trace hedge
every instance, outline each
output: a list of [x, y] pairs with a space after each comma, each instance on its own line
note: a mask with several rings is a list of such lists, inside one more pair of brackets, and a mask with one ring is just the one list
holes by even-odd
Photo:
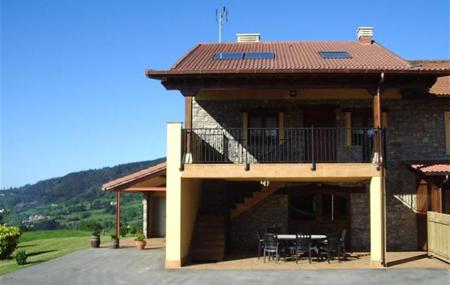
[[18, 240], [21, 234], [20, 228], [16, 227], [8, 227], [4, 225], [0, 225], [0, 259], [4, 259], [9, 258], [16, 248], [18, 243]]

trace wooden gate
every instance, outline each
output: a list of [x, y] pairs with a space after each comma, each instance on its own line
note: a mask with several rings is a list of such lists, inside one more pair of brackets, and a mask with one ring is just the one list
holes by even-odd
[[427, 219], [428, 251], [428, 255], [438, 258], [450, 263], [450, 215], [436, 212], [432, 212], [428, 211], [427, 214]]

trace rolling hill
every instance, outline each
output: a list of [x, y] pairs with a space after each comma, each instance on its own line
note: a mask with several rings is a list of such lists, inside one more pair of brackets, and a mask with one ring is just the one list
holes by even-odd
[[[123, 164], [111, 167], [75, 172], [60, 177], [43, 180], [31, 185], [0, 190], [0, 209], [6, 208], [9, 212], [5, 219], [6, 223], [19, 226], [26, 229], [55, 229], [59, 228], [80, 229], [88, 222], [95, 221], [101, 224], [105, 230], [113, 227], [115, 209], [113, 204], [114, 198], [114, 193], [101, 191], [101, 185], [106, 182], [156, 164], [162, 162], [164, 158], [153, 160]], [[123, 224], [140, 227], [142, 219], [141, 195], [125, 193], [122, 198], [121, 216]]]

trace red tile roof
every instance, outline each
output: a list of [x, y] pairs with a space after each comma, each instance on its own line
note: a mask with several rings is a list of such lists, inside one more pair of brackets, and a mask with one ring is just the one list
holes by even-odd
[[[202, 74], [233, 73], [308, 72], [345, 72], [352, 71], [356, 72], [379, 71], [413, 71], [417, 72], [432, 71], [443, 71], [450, 75], [450, 69], [446, 66], [436, 66], [416, 67], [377, 43], [369, 44], [362, 44], [357, 41], [341, 42], [268, 42], [246, 43], [217, 43], [199, 44], [178, 61], [170, 70], [162, 71], [148, 70], [147, 75], [154, 78], [167, 74]], [[214, 53], [231, 53], [268, 52], [275, 53], [275, 59], [230, 59], [214, 60]], [[323, 51], [342, 51], [350, 54], [352, 58], [344, 59], [326, 59], [321, 57], [319, 53]]]
[[[438, 78], [435, 84], [431, 87], [430, 92], [430, 93], [441, 96], [450, 95], [450, 76], [444, 76]], [[450, 70], [450, 60], [425, 60], [423, 61], [412, 61], [411, 63], [415, 64], [419, 64], [424, 68], [449, 68]]]
[[450, 161], [426, 161], [422, 162], [419, 162], [409, 163], [409, 166], [413, 169], [417, 171], [421, 172], [426, 175], [450, 175]]
[[445, 96], [450, 95], [450, 76], [446, 76], [442, 77], [439, 77], [434, 85], [431, 87], [430, 92], [431, 93], [442, 96]]
[[127, 183], [132, 182], [145, 177], [160, 174], [164, 174], [166, 171], [166, 162], [164, 162], [153, 166], [133, 173], [116, 179], [110, 181], [102, 185], [102, 190], [111, 190], [117, 187]]

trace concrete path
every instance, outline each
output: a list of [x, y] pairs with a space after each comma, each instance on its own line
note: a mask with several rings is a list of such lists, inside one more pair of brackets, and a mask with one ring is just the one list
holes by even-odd
[[287, 271], [265, 271], [185, 270], [164, 270], [163, 266], [164, 260], [164, 251], [160, 249], [152, 249], [141, 251], [132, 248], [128, 248], [115, 250], [107, 248], [83, 250], [51, 261], [26, 268], [7, 275], [0, 276], [0, 285], [17, 284], [59, 284], [63, 285], [114, 284], [181, 284], [185, 285], [218, 284], [356, 284], [360, 285], [379, 284], [406, 284], [410, 285], [417, 284], [450, 284], [450, 270], [421, 269], [359, 270], [309, 270]]

